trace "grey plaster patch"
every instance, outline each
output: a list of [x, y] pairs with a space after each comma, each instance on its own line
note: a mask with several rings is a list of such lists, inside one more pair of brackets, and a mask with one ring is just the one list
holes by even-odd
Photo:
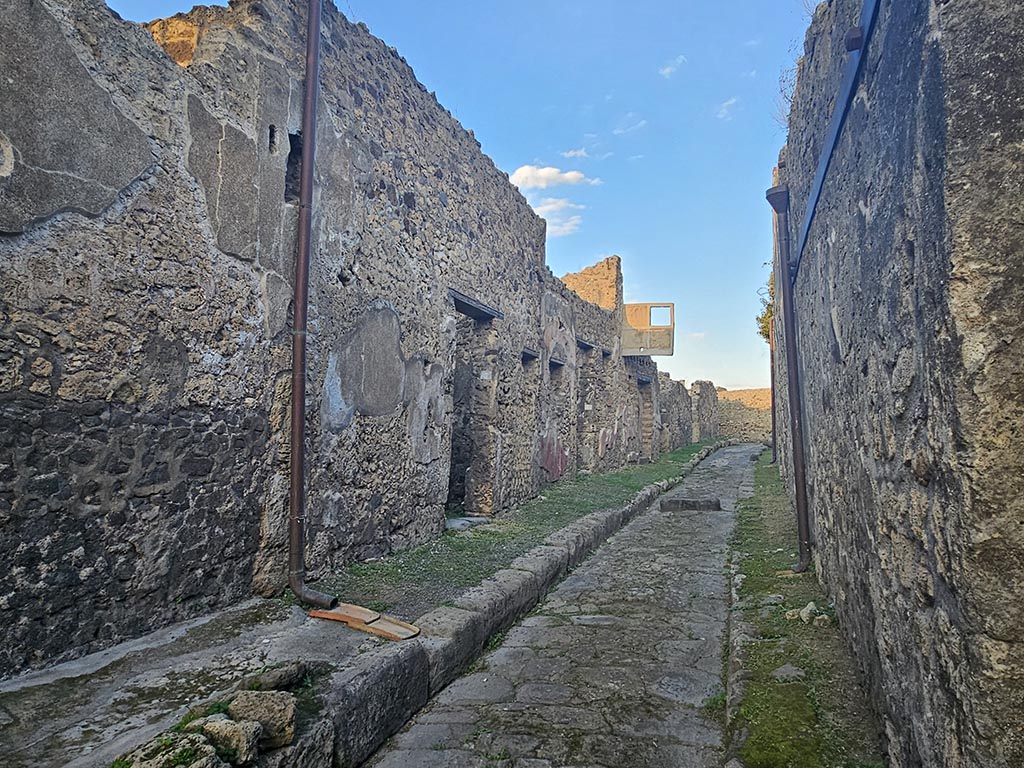
[[[18, 232], [61, 211], [75, 210], [95, 217], [111, 204], [119, 193], [147, 170], [154, 160], [144, 131], [117, 108], [111, 99], [79, 61], [57, 23], [44, 4], [30, 0], [13, 0], [5, 6], [4, 42], [0, 54], [0, 69], [4, 74], [4, 96], [0, 101], [0, 127], [4, 137], [0, 142], [0, 232]], [[46, 52], [45, 66], [39, 66], [36, 56], [41, 49]]]
[[346, 402], [343, 395], [337, 354], [332, 354], [329, 358], [321, 398], [321, 419], [324, 429], [333, 432], [340, 432], [351, 424], [355, 413], [355, 408]]
[[338, 351], [338, 368], [343, 399], [363, 415], [381, 416], [393, 413], [402, 404], [405, 381], [405, 362], [402, 357], [400, 345], [401, 330], [397, 313], [394, 309], [380, 302], [374, 302], [358, 319], [354, 328]]

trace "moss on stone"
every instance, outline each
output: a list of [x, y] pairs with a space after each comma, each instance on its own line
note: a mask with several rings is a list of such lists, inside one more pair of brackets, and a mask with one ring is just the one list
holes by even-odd
[[[829, 604], [812, 570], [795, 576], [789, 570], [796, 559], [796, 529], [792, 507], [776, 466], [769, 465], [769, 454], [763, 454], [755, 468], [755, 491], [753, 497], [739, 503], [737, 524], [732, 541], [744, 579], [739, 591], [742, 619], [756, 627], [762, 639], [745, 647], [744, 666], [749, 676], [742, 704], [731, 726], [733, 734], [745, 728], [750, 734], [738, 753], [748, 768], [884, 768], [879, 731], [854, 673], [854, 664], [834, 622], [824, 627], [785, 618], [786, 609], [801, 608], [813, 601], [818, 607]], [[771, 673], [787, 663], [803, 669], [805, 677], [795, 680], [777, 680]], [[827, 607], [818, 611], [831, 615]]]
[[495, 519], [490, 523], [462, 532], [448, 532], [433, 542], [374, 562], [354, 564], [324, 579], [319, 586], [345, 596], [345, 601], [384, 607], [401, 618], [411, 619], [457, 595], [508, 565], [515, 558], [541, 543], [547, 536], [591, 512], [622, 506], [647, 485], [681, 475], [687, 462], [706, 445], [708, 441], [690, 445], [665, 455], [650, 464], [631, 466], [625, 470], [583, 476], [548, 486], [542, 495]]

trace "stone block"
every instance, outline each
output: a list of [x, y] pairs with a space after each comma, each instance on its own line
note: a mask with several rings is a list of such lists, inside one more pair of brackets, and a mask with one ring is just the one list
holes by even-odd
[[481, 651], [489, 638], [488, 623], [485, 616], [479, 612], [458, 608], [442, 607], [433, 610], [415, 620], [414, 624], [420, 628], [421, 634], [418, 640], [427, 654], [430, 672], [429, 695], [433, 696], [459, 675]]
[[538, 577], [540, 593], [546, 592], [566, 574], [568, 567], [568, 551], [563, 547], [544, 545], [534, 548], [511, 562], [510, 569], [529, 571]]
[[568, 566], [572, 568], [579, 564], [589, 552], [587, 544], [587, 538], [584, 532], [574, 525], [570, 525], [548, 536], [544, 541], [545, 545], [565, 548], [568, 554]]
[[325, 701], [332, 715], [335, 728], [334, 745], [335, 752], [334, 765], [338, 768], [352, 768], [362, 763], [389, 737], [395, 733], [426, 703], [429, 694], [430, 664], [426, 651], [420, 643], [412, 640], [388, 645], [376, 651], [361, 655], [354, 666], [332, 676], [329, 681]]
[[469, 590], [455, 600], [456, 607], [469, 611], [475, 611], [483, 616], [488, 637], [489, 636], [508, 628], [520, 617], [532, 609], [539, 599], [540, 593], [540, 582], [536, 575], [528, 571], [509, 569], [500, 571], [483, 582], [477, 587]]
[[291, 743], [295, 735], [296, 719], [296, 701], [293, 694], [282, 691], [242, 691], [233, 698], [228, 709], [229, 716], [235, 721], [256, 721], [263, 727], [260, 739], [260, 747], [271, 748], [285, 746]]
[[259, 722], [248, 720], [239, 721], [227, 719], [208, 720], [202, 727], [202, 734], [221, 752], [227, 751], [234, 754], [235, 758], [232, 762], [239, 764], [246, 764], [250, 762], [256, 757], [258, 746], [263, 730], [262, 726]]
[[332, 765], [333, 758], [335, 726], [329, 718], [323, 718], [298, 733], [294, 742], [289, 746], [263, 753], [259, 757], [257, 763], [258, 768], [325, 768]]

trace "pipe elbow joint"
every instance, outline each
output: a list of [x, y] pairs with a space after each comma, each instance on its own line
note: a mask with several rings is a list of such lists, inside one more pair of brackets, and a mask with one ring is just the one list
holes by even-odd
[[305, 582], [303, 574], [292, 572], [289, 576], [289, 585], [299, 602], [305, 604], [314, 606], [319, 608], [330, 609], [337, 607], [339, 601], [337, 597], [314, 589], [308, 586]]

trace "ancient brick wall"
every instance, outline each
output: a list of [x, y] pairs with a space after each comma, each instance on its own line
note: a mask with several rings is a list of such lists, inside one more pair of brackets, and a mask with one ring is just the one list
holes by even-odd
[[[253, 0], [192, 12], [147, 28], [120, 20], [99, 0], [11, 0], [0, 58], [6, 80], [0, 110], [0, 674], [100, 647], [250, 595], [277, 593], [285, 584], [291, 291], [299, 166], [305, 4], [295, 0]], [[602, 264], [615, 301], [589, 302], [553, 276], [544, 263], [545, 224], [467, 133], [418, 82], [401, 56], [325, 6], [309, 328], [308, 561], [312, 574], [421, 543], [442, 531], [446, 505], [497, 514], [577, 469], [608, 469], [661, 446], [657, 376], [644, 396], [634, 366], [620, 356], [621, 274], [617, 258]], [[453, 299], [453, 290], [493, 310], [494, 319], [468, 318]]]
[[[910, 0], [883, 3], [851, 112], [833, 157], [795, 286], [801, 389], [805, 420], [815, 561], [885, 722], [894, 767], [1007, 768], [1024, 764], [1024, 615], [1019, 600], [1024, 572], [1024, 370], [1024, 234], [1024, 78], [1024, 19], [1013, 3], [949, 3]], [[796, 243], [845, 61], [844, 36], [860, 15], [860, 1], [838, 0], [819, 7], [805, 45], [780, 179], [792, 190], [790, 238]], [[791, 469], [786, 393], [785, 346], [776, 327], [780, 461]]]

